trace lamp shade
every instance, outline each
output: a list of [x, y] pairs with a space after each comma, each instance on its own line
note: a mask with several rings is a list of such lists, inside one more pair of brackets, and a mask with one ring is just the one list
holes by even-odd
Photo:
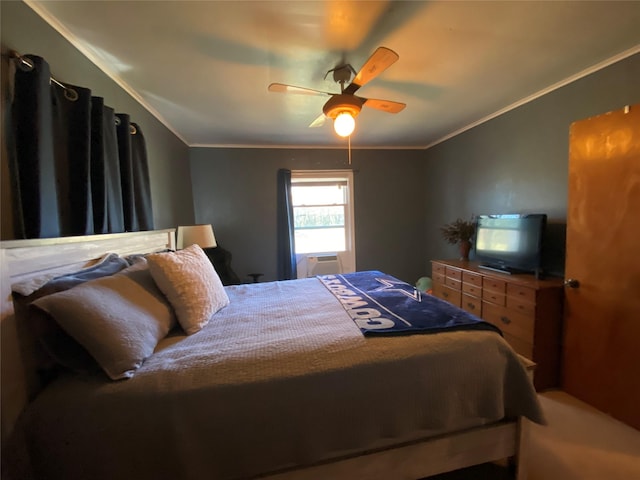
[[208, 248], [217, 247], [217, 245], [211, 224], [198, 224], [200, 225], [184, 226], [179, 226], [177, 232], [177, 248], [180, 249], [196, 244], [203, 248]]

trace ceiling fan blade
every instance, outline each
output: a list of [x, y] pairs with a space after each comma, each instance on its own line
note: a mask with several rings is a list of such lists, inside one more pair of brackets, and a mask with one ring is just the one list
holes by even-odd
[[314, 120], [309, 126], [309, 128], [311, 128], [320, 127], [324, 125], [326, 118], [326, 117], [323, 113]]
[[295, 94], [316, 95], [334, 95], [329, 92], [322, 91], [301, 87], [279, 83], [273, 83], [268, 86], [268, 91], [278, 93], [291, 93]]
[[360, 70], [350, 85], [345, 89], [343, 93], [353, 94], [360, 88], [380, 74], [399, 59], [399, 55], [395, 52], [385, 47], [378, 47]]
[[396, 102], [387, 100], [375, 99], [367, 99], [363, 98], [362, 100], [364, 101], [363, 105], [372, 108], [390, 113], [398, 113], [406, 107], [405, 103]]

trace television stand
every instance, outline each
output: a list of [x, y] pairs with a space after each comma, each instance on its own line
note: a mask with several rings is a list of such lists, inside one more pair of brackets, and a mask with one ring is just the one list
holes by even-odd
[[432, 281], [433, 295], [496, 325], [502, 330], [504, 338], [516, 352], [537, 364], [534, 375], [534, 384], [538, 390], [557, 387], [560, 383], [563, 298], [564, 292], [563, 279], [557, 278], [540, 279], [530, 273], [523, 274], [514, 270], [509, 271], [488, 269], [474, 261], [448, 260], [432, 260]]

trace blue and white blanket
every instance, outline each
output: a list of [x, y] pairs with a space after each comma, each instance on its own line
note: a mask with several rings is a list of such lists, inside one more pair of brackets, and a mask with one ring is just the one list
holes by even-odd
[[318, 278], [341, 303], [350, 316], [365, 335], [378, 335], [424, 333], [457, 330], [491, 330], [501, 333], [497, 327], [438, 298], [421, 292], [409, 284], [379, 271], [366, 271], [354, 273], [318, 276]]

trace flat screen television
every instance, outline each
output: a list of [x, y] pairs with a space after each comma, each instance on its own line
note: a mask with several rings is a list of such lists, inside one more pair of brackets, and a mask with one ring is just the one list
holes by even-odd
[[547, 219], [546, 214], [500, 214], [498, 215], [478, 215], [477, 220], [474, 246], [476, 260], [480, 262], [480, 267], [495, 270], [506, 273], [535, 273], [538, 277], [541, 272], [542, 242]]

